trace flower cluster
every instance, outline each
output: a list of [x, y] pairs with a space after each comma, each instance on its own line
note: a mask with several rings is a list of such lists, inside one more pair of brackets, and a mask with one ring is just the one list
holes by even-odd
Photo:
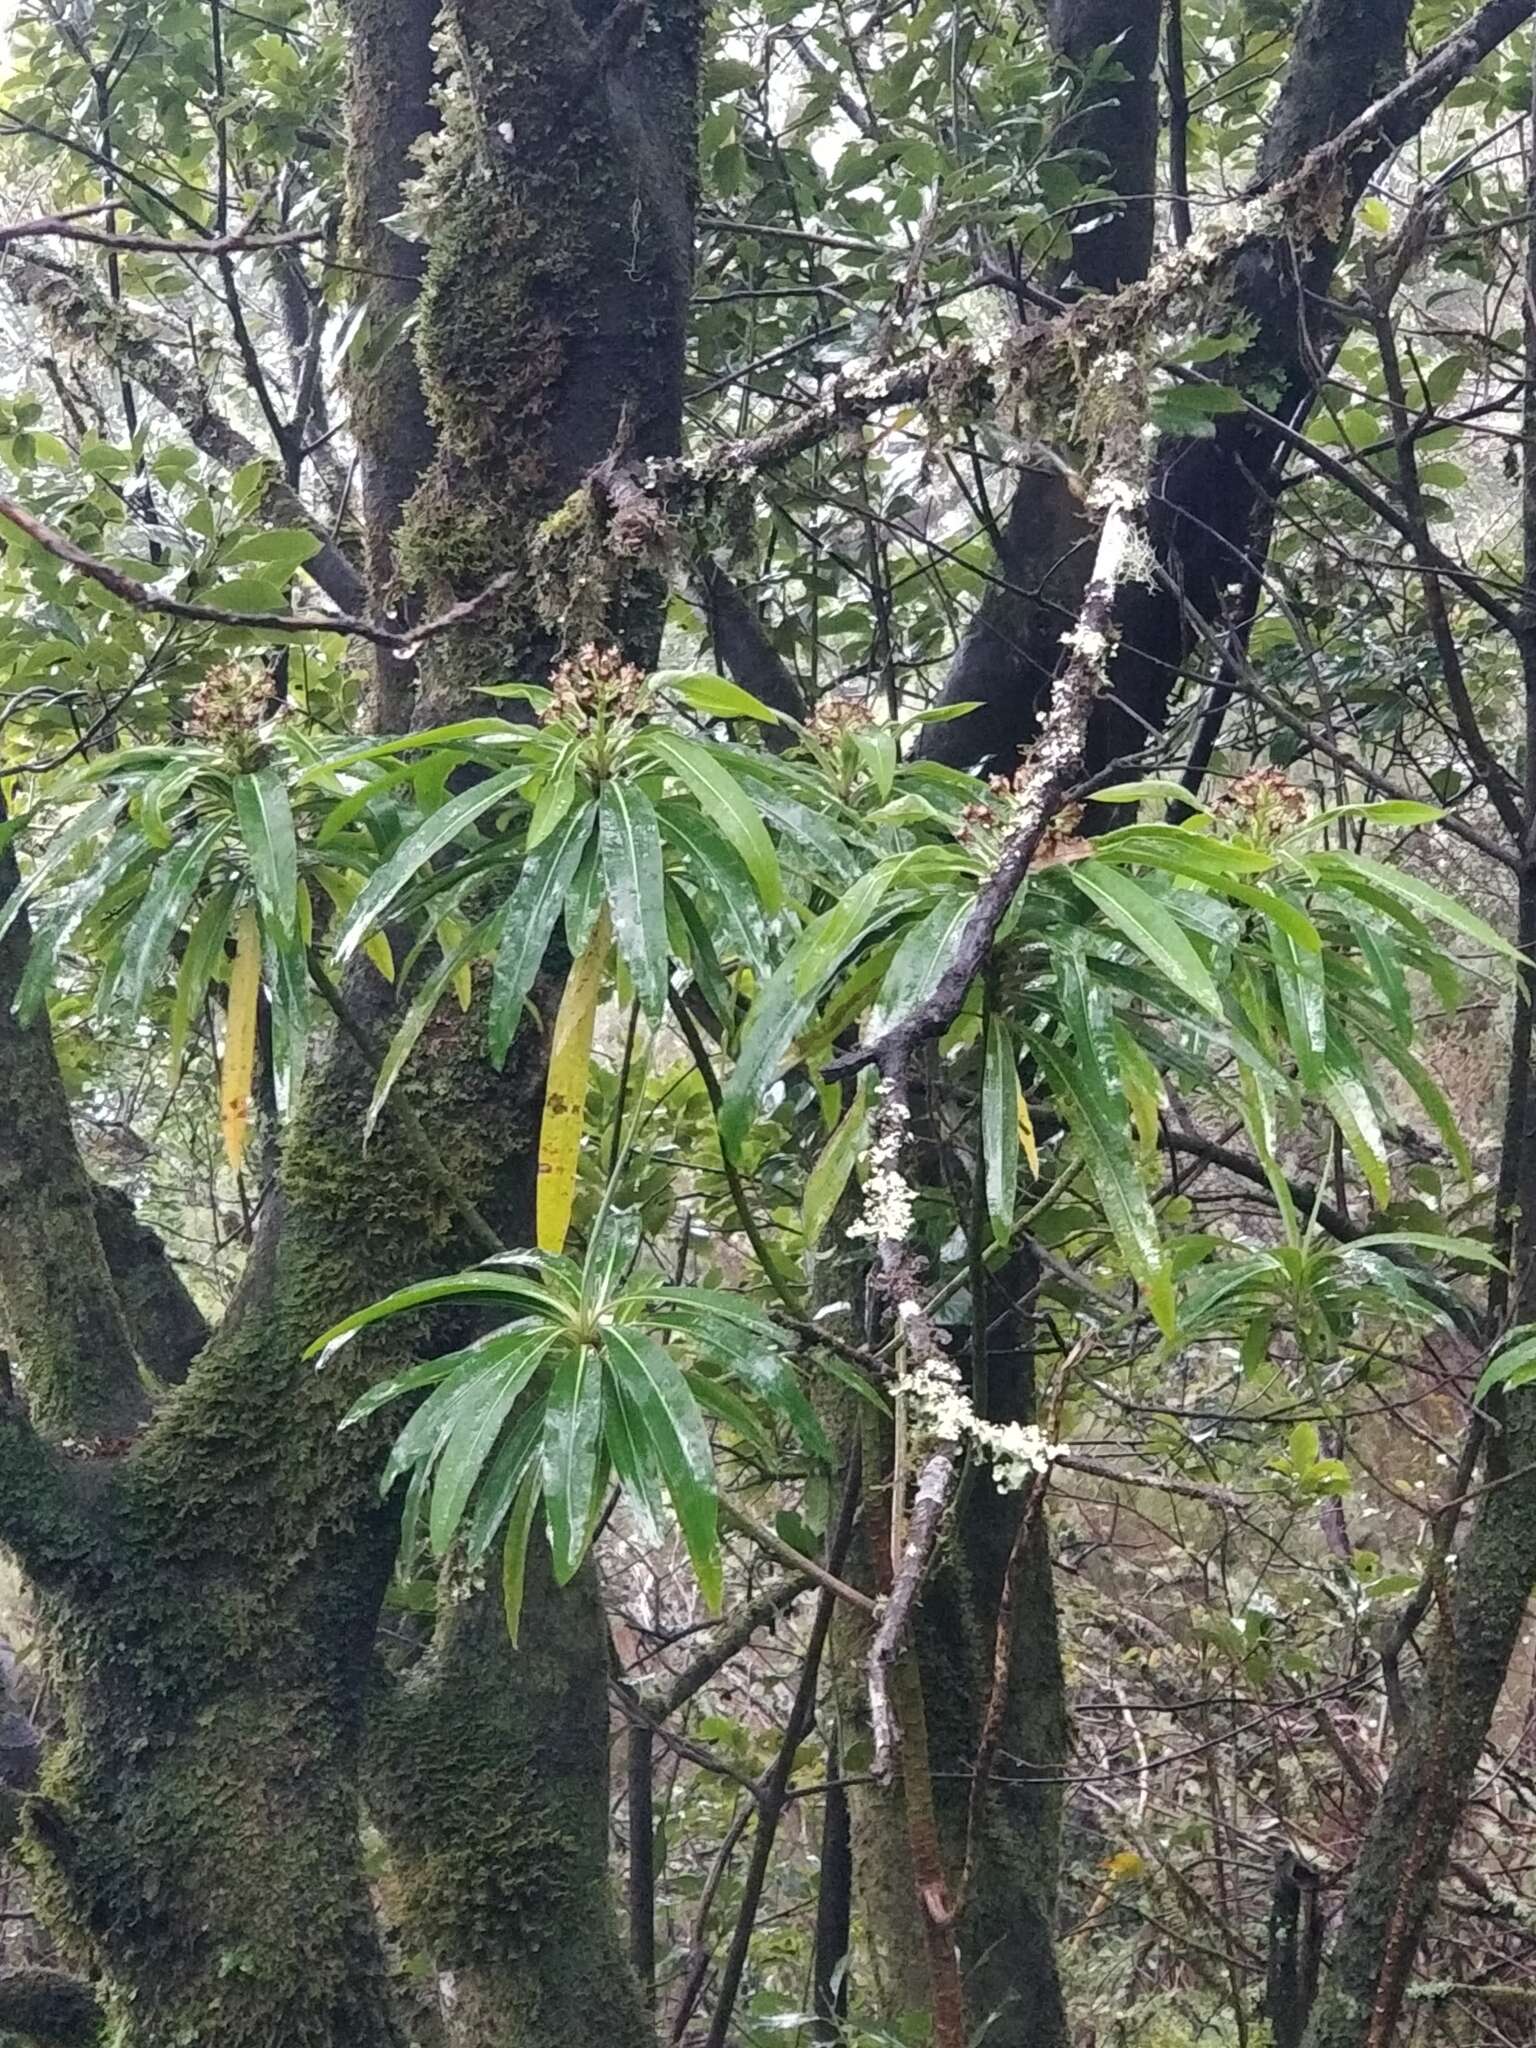
[[643, 671], [625, 659], [617, 649], [588, 643], [556, 666], [551, 677], [551, 698], [540, 719], [543, 724], [561, 722], [583, 727], [601, 713], [612, 719], [632, 719], [645, 708], [649, 694], [648, 680]]
[[241, 741], [256, 733], [270, 709], [271, 688], [269, 678], [259, 666], [229, 662], [209, 667], [187, 703], [185, 717], [188, 733], [213, 743]]
[[845, 734], [871, 728], [875, 722], [873, 713], [862, 699], [829, 694], [818, 701], [809, 719], [809, 728], [816, 738], [833, 743]]
[[1216, 805], [1217, 813], [1230, 821], [1243, 836], [1260, 845], [1270, 845], [1284, 832], [1304, 822], [1310, 809], [1305, 792], [1289, 781], [1278, 768], [1253, 769], [1234, 780]]

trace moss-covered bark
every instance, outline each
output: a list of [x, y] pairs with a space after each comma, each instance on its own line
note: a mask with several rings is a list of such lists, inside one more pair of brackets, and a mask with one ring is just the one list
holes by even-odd
[[[111, 1277], [95, 1218], [93, 1190], [74, 1141], [66, 1096], [45, 1015], [25, 1024], [13, 1012], [32, 938], [24, 912], [0, 940], [0, 1336], [25, 1364], [33, 1420], [55, 1437], [111, 1435], [141, 1423], [149, 1407], [133, 1340]], [[9, 897], [20, 882], [13, 848], [0, 855], [0, 902]]]
[[[691, 254], [694, 83], [702, 9], [692, 0], [653, 7], [634, 44], [599, 39], [610, 8], [543, 0], [511, 10], [488, 0], [456, 0], [444, 10], [443, 130], [416, 208], [433, 223], [416, 343], [437, 452], [405, 514], [398, 550], [403, 572], [436, 609], [506, 578], [499, 602], [423, 655], [416, 719], [429, 721], [488, 681], [544, 675], [562, 646], [588, 636], [620, 640], [641, 660], [654, 656], [661, 627], [661, 586], [653, 570], [606, 559], [589, 524], [583, 481], [614, 447], [661, 455], [679, 445], [683, 338]], [[509, 1647], [495, 1596], [475, 1589], [450, 1605], [427, 1662], [374, 1702], [368, 1798], [388, 1842], [410, 1928], [437, 1961], [445, 2030], [461, 2048], [560, 2048], [597, 2039], [636, 2048], [650, 2033], [619, 1939], [607, 1868], [607, 1650], [590, 1582], [559, 1593], [533, 1564], [519, 1649]]]
[[[451, 1211], [409, 1152], [382, 1135], [365, 1156], [356, 1138], [372, 1080], [346, 1048], [324, 1061], [286, 1150], [280, 1184], [236, 1305], [161, 1419], [131, 1456], [85, 1477], [91, 1547], [82, 1565], [55, 1581], [46, 1600], [52, 1660], [66, 1725], [26, 1824], [45, 1914], [75, 1959], [97, 1975], [122, 2048], [216, 2041], [224, 2048], [395, 2048], [399, 2037], [360, 1859], [356, 1765], [365, 1678], [394, 1531], [375, 1494], [379, 1438], [336, 1430], [345, 1407], [411, 1340], [403, 1329], [318, 1374], [302, 1354], [317, 1332], [395, 1275], [463, 1259]], [[434, 1124], [455, 1130], [454, 1163], [465, 1190], [512, 1233], [527, 1228], [537, 1070], [533, 1063], [495, 1076], [472, 1034], [444, 1029], [409, 1083]]]
[[571, 494], [617, 445], [638, 456], [675, 452], [680, 432], [684, 328], [691, 272], [696, 68], [702, 9], [698, 0], [668, 0], [634, 17], [615, 43], [611, 24], [630, 20], [595, 0], [539, 0], [511, 9], [493, 0], [453, 0], [442, 15], [452, 58], [439, 148], [418, 204], [433, 222], [417, 350], [438, 454], [407, 512], [398, 550], [405, 573], [439, 604], [476, 595], [497, 575], [512, 572], [500, 602], [433, 648], [422, 666], [429, 701], [492, 675], [542, 676], [563, 640], [594, 632], [626, 641], [640, 657], [655, 646], [661, 616], [655, 575], [620, 574], [590, 546]]
[[584, 1571], [570, 1587], [556, 1588], [541, 1541], [530, 1558], [519, 1648], [510, 1645], [497, 1600], [473, 1597], [447, 1603], [431, 1655], [404, 1680], [382, 1679], [371, 1706], [367, 1789], [371, 1810], [391, 1844], [409, 1923], [434, 1956], [448, 2040], [529, 2048], [598, 2040], [607, 2048], [642, 2048], [652, 2033], [619, 1943], [608, 1879], [608, 1727], [605, 1631], [594, 1573]]

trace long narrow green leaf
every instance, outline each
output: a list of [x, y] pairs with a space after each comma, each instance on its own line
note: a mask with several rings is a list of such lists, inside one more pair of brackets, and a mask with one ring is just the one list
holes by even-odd
[[863, 1035], [872, 1042], [927, 998], [951, 963], [974, 907], [974, 891], [960, 889], [945, 895], [905, 933], [886, 973]]
[[766, 975], [769, 957], [768, 934], [754, 881], [736, 849], [695, 807], [674, 800], [663, 799], [654, 806], [663, 838], [678, 852], [694, 889], [704, 889], [712, 905], [718, 905], [728, 936], [734, 940], [738, 956], [760, 975]]
[[1524, 956], [1489, 924], [1450, 895], [1414, 875], [1362, 855], [1337, 851], [1312, 855], [1308, 864], [1320, 878], [1337, 880], [1347, 886], [1360, 881], [1405, 904], [1431, 920], [1447, 925], [1490, 952], [1518, 964], [1525, 964]]
[[161, 857], [138, 910], [121, 942], [122, 971], [117, 983], [116, 1007], [133, 1019], [141, 1016], [149, 989], [157, 982], [175, 935], [180, 931], [211, 859], [223, 836], [222, 821], [206, 825], [193, 839]]
[[1017, 1189], [1020, 1142], [1017, 1055], [1007, 1022], [994, 1011], [988, 1018], [984, 1056], [981, 1117], [986, 1205], [994, 1242], [1005, 1246], [1012, 1234]]
[[777, 856], [756, 805], [713, 750], [662, 727], [651, 727], [643, 737], [651, 756], [683, 782], [739, 854], [753, 878], [763, 909], [771, 915], [782, 906], [783, 889]]
[[476, 785], [449, 800], [411, 833], [371, 878], [358, 897], [335, 945], [338, 958], [347, 959], [421, 869], [479, 817], [506, 798], [520, 779], [517, 771], [507, 771]]
[[661, 843], [655, 813], [647, 796], [638, 785], [609, 780], [601, 791], [598, 826], [602, 870], [618, 952], [630, 973], [643, 1012], [654, 1027], [665, 1010], [669, 971], [669, 955], [665, 918]]
[[187, 1041], [192, 1023], [201, 1007], [217, 966], [223, 959], [239, 885], [231, 881], [215, 889], [207, 898], [194, 923], [185, 946], [170, 1015], [168, 1051], [169, 1080], [173, 1088], [179, 1080], [184, 1066]]
[[253, 773], [237, 775], [232, 782], [235, 815], [248, 858], [262, 923], [268, 934], [291, 933], [295, 929], [297, 913], [298, 858], [294, 824], [286, 786], [276, 768], [269, 765]]
[[530, 1467], [522, 1481], [514, 1504], [507, 1518], [503, 1550], [502, 1587], [505, 1624], [512, 1646], [518, 1645], [526, 1575], [526, 1561], [534, 1515], [542, 1490], [542, 1473], [536, 1465]]
[[[104, 831], [114, 822], [127, 801], [127, 792], [118, 790], [96, 799], [54, 834], [25, 877], [11, 893], [0, 912], [0, 939], [4, 936], [27, 905], [46, 889], [55, 876], [66, 864], [79, 846]], [[18, 831], [24, 829], [27, 820], [15, 820]]]
[[774, 1080], [791, 1043], [807, 1023], [815, 1007], [818, 991], [801, 992], [796, 986], [796, 957], [792, 950], [757, 994], [734, 1066], [723, 1087], [718, 1124], [721, 1146], [733, 1158], [738, 1154], [769, 1085]]
[[1130, 1269], [1144, 1289], [1149, 1309], [1165, 1337], [1174, 1337], [1176, 1315], [1174, 1291], [1156, 1220], [1127, 1141], [1123, 1117], [1118, 1125], [1106, 1121], [1101, 1107], [1081, 1085], [1080, 1074], [1048, 1040], [1038, 1039], [1032, 1047], [1052, 1095], [1077, 1140], [1110, 1229]]
[[803, 1241], [807, 1252], [813, 1251], [823, 1235], [843, 1195], [855, 1165], [866, 1145], [872, 1102], [867, 1069], [860, 1076], [858, 1092], [816, 1158], [806, 1178], [802, 1206]]
[[515, 1405], [560, 1333], [546, 1326], [507, 1340], [486, 1359], [476, 1399], [459, 1411], [435, 1467], [429, 1520], [429, 1539], [434, 1555], [443, 1556], [456, 1538], [468, 1501]]
[[1090, 860], [1064, 863], [1063, 873], [1154, 966], [1169, 976], [1179, 997], [1191, 998], [1216, 1017], [1222, 1014], [1221, 998], [1208, 968], [1178, 923], [1146, 888], [1122, 871], [1106, 863]]
[[421, 982], [382, 1059], [363, 1127], [365, 1142], [371, 1135], [397, 1081], [428, 1022], [463, 967], [484, 952], [493, 941], [501, 913], [495, 913], [462, 936], [459, 942], [444, 952], [441, 959]]
[[544, 1400], [534, 1396], [514, 1422], [492, 1459], [470, 1514], [465, 1535], [465, 1560], [472, 1571], [480, 1564], [511, 1509], [515, 1494], [531, 1470], [539, 1478], [539, 1453], [542, 1436]]
[[294, 925], [264, 929], [267, 975], [273, 1039], [274, 1084], [279, 1110], [286, 1114], [296, 1102], [306, 1058], [311, 1015], [308, 966], [304, 948]]
[[574, 876], [590, 838], [594, 806], [589, 802], [567, 812], [553, 832], [528, 854], [499, 926], [502, 936], [495, 958], [489, 1009], [489, 1037], [492, 1060], [500, 1068], [521, 1021], [523, 1005], [537, 975]]
[[318, 1358], [317, 1370], [325, 1368], [338, 1350], [365, 1328], [389, 1317], [447, 1301], [464, 1303], [506, 1301], [557, 1317], [562, 1314], [560, 1302], [544, 1287], [513, 1274], [481, 1267], [411, 1284], [341, 1319], [308, 1346], [303, 1356]]
[[602, 1368], [598, 1356], [586, 1344], [577, 1344], [557, 1364], [546, 1404], [542, 1444], [543, 1487], [555, 1579], [560, 1585], [568, 1582], [579, 1568], [587, 1547], [602, 1420]]
[[611, 1372], [619, 1379], [647, 1436], [667, 1486], [699, 1584], [710, 1607], [718, 1611], [722, 1592], [722, 1571], [717, 1534], [717, 1500], [712, 1455], [707, 1432], [697, 1401], [683, 1376], [664, 1348], [642, 1332], [615, 1323], [602, 1331], [603, 1353]]

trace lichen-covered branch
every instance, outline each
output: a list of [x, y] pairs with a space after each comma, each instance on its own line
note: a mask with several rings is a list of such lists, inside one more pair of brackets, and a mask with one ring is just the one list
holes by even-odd
[[[200, 451], [225, 469], [234, 470], [263, 457], [263, 452], [213, 406], [204, 387], [177, 364], [129, 314], [100, 294], [84, 276], [63, 267], [30, 262], [17, 265], [6, 274], [12, 291], [58, 329], [70, 344], [89, 346], [156, 400], [179, 424]], [[322, 544], [304, 565], [305, 572], [342, 612], [361, 613], [367, 609], [367, 588], [361, 573], [334, 541], [329, 522], [316, 516], [274, 467], [260, 503], [260, 516], [272, 525], [307, 530]]]

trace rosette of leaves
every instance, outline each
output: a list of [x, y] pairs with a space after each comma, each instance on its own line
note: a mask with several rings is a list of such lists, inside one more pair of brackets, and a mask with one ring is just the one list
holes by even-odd
[[[979, 982], [940, 1051], [972, 1060], [990, 1233], [1000, 1247], [1013, 1233], [1021, 1160], [1037, 1178], [1041, 1164], [1028, 1095], [1042, 1099], [1067, 1138], [1056, 1171], [1086, 1177], [1118, 1252], [1165, 1336], [1176, 1329], [1176, 1280], [1151, 1193], [1166, 1080], [1219, 1097], [1244, 1124], [1294, 1244], [1303, 1228], [1275, 1153], [1280, 1123], [1319, 1108], [1331, 1118], [1381, 1209], [1390, 1201], [1383, 1074], [1392, 1073], [1412, 1091], [1465, 1178], [1471, 1167], [1452, 1111], [1415, 1049], [1408, 976], [1422, 974], [1453, 1005], [1458, 974], [1435, 927], [1453, 930], [1479, 954], [1517, 962], [1520, 956], [1481, 919], [1410, 871], [1319, 841], [1348, 819], [1379, 828], [1425, 825], [1440, 814], [1431, 806], [1396, 802], [1350, 805], [1308, 817], [1296, 791], [1263, 775], [1181, 824], [1138, 822], [1090, 839], [1061, 835], [1047, 844], [1003, 925], [993, 967], [1008, 1000], [987, 1004]], [[926, 998], [954, 957], [976, 896], [1008, 829], [1011, 790], [969, 783], [970, 799], [957, 809], [935, 785], [888, 830], [896, 842], [803, 924], [753, 1001], [720, 1110], [721, 1144], [738, 1158], [770, 1089], [792, 1068], [816, 1069], [853, 1032], [868, 1042]], [[873, 1097], [866, 1084], [839, 1110], [807, 1192], [807, 1240], [824, 1229], [862, 1149]], [[1189, 801], [1184, 791], [1145, 782], [1102, 793], [1105, 801]]]
[[443, 1307], [507, 1316], [482, 1337], [374, 1386], [342, 1425], [354, 1426], [396, 1399], [425, 1394], [396, 1441], [381, 1482], [384, 1493], [408, 1478], [402, 1557], [412, 1555], [422, 1526], [438, 1558], [461, 1540], [468, 1567], [477, 1568], [500, 1539], [508, 1625], [516, 1639], [528, 1538], [541, 1508], [556, 1579], [568, 1582], [585, 1558], [612, 1486], [617, 1483], [650, 1540], [656, 1541], [669, 1503], [705, 1597], [717, 1608], [721, 1593], [717, 1484], [706, 1416], [714, 1415], [772, 1456], [767, 1420], [777, 1416], [813, 1455], [826, 1455], [826, 1443], [771, 1320], [735, 1293], [672, 1285], [635, 1269], [641, 1230], [637, 1215], [610, 1211], [598, 1219], [582, 1261], [550, 1252], [510, 1253], [470, 1270], [406, 1287], [334, 1325], [312, 1348], [322, 1366], [357, 1333], [385, 1317]]
[[[189, 733], [172, 745], [116, 749], [50, 795], [42, 817], [18, 817], [7, 829], [37, 851], [0, 913], [0, 933], [30, 909], [34, 938], [17, 999], [18, 1013], [31, 1017], [45, 1001], [67, 954], [88, 955], [97, 967], [94, 1012], [103, 1023], [136, 1023], [169, 987], [169, 1061], [174, 1084], [211, 991], [225, 983], [220, 1112], [229, 1163], [238, 1170], [249, 1139], [259, 1017], [264, 1001], [271, 1021], [274, 1093], [280, 1110], [297, 1096], [311, 1020], [309, 950], [328, 917], [349, 911], [361, 883], [401, 835], [403, 818], [438, 801], [455, 766], [492, 764], [485, 752], [503, 723], [492, 718], [359, 749], [317, 745], [294, 718], [267, 718], [267, 679], [259, 668], [230, 664], [209, 670], [188, 710]], [[368, 950], [381, 973], [394, 973], [388, 941], [376, 933]]]
[[[802, 823], [800, 806], [765, 804], [739, 750], [682, 726], [678, 713], [771, 720], [773, 712], [719, 677], [643, 674], [610, 651], [587, 648], [557, 671], [553, 688], [508, 684], [489, 693], [525, 699], [538, 723], [504, 728], [517, 766], [455, 794], [408, 833], [362, 888], [337, 940], [342, 960], [410, 905], [430, 921], [449, 910], [457, 931], [438, 968], [424, 977], [383, 1063], [370, 1114], [374, 1119], [452, 978], [480, 958], [490, 960], [489, 1035], [493, 1059], [505, 1060], [542, 961], [558, 939], [572, 963], [552, 1032], [540, 1158], [538, 1240], [547, 1250], [561, 1250], [569, 1227], [597, 1008], [616, 962], [621, 989], [654, 1028], [667, 1008], [674, 962], [682, 963], [721, 1017], [735, 1012], [732, 976], [741, 967], [762, 978], [776, 956], [775, 926], [786, 904], [786, 880], [770, 825]], [[461, 832], [515, 789], [526, 811], [478, 862], [435, 865]], [[841, 847], [835, 829], [817, 817], [808, 828], [823, 852]], [[458, 916], [466, 900], [479, 906], [472, 920]]]

